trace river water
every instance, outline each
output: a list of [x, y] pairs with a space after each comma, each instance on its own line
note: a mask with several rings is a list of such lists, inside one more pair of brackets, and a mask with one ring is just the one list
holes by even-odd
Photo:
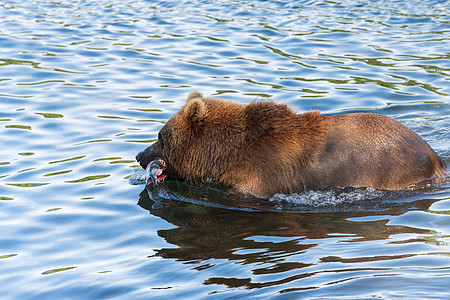
[[239, 1], [231, 0], [151, 1], [135, 0], [7, 1], [0, 2], [0, 293], [2, 299], [332, 299], [448, 299], [450, 278], [450, 187], [449, 183], [415, 192], [387, 193], [371, 190], [308, 192], [298, 195], [278, 195], [266, 201], [231, 195], [215, 184], [194, 185], [168, 181], [152, 194], [131, 179], [142, 176], [133, 157], [157, 138], [158, 129], [181, 107], [190, 91], [243, 103], [266, 98], [289, 104], [298, 112], [319, 109], [324, 113], [374, 112], [394, 117], [420, 134], [446, 162], [450, 164], [450, 2], [437, 0], [359, 1]]

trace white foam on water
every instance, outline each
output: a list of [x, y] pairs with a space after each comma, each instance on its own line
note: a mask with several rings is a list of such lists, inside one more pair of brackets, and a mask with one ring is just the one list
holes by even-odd
[[316, 191], [308, 191], [298, 194], [299, 193], [289, 194], [276, 194], [269, 199], [270, 202], [277, 203], [283, 206], [302, 206], [317, 207], [334, 206], [345, 203], [346, 204], [355, 202], [359, 202], [363, 200], [370, 200], [384, 197], [386, 196], [386, 192], [379, 191], [374, 189], [367, 188], [363, 189], [353, 189], [347, 192], [338, 190]]
[[[267, 200], [275, 210], [301, 210], [306, 209], [308, 210], [317, 208], [321, 209], [326, 208], [330, 208], [345, 205], [359, 204], [363, 201], [378, 199], [394, 199], [399, 198], [399, 193], [381, 191], [369, 188], [358, 188], [345, 190], [332, 189], [324, 191], [308, 191], [300, 193], [286, 194], [277, 193]], [[146, 172], [143, 168], [135, 168], [132, 174], [129, 178], [129, 184], [136, 185], [145, 184]], [[163, 197], [171, 198], [165, 194], [163, 194]]]
[[[286, 194], [277, 193], [268, 199], [260, 200], [255, 199], [258, 203], [258, 209], [274, 211], [305, 212], [325, 212], [348, 211], [385, 210], [389, 208], [393, 205], [393, 201], [398, 202], [399, 200], [408, 202], [415, 199], [415, 192], [399, 191], [382, 191], [369, 188], [349, 188], [344, 190], [332, 189], [324, 191], [308, 191], [300, 193]], [[156, 193], [163, 199], [170, 199], [185, 202], [189, 202], [200, 205], [217, 207], [214, 203], [214, 199], [209, 199], [205, 201], [198, 199], [189, 199], [177, 193], [173, 194], [163, 188]], [[129, 179], [129, 184], [136, 185], [145, 184], [146, 172], [143, 168], [135, 168]], [[221, 208], [231, 209], [226, 205], [219, 205]], [[241, 206], [234, 208], [241, 210]], [[245, 207], [245, 201], [243, 200], [243, 204]]]
[[145, 182], [146, 170], [145, 170], [141, 168], [134, 168], [133, 173], [129, 178], [129, 184], [134, 185], [145, 184]]

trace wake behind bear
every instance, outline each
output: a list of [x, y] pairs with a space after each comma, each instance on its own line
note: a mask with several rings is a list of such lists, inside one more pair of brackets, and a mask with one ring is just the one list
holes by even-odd
[[277, 193], [289, 194], [302, 192], [306, 190], [323, 190], [329, 188], [365, 187], [381, 190], [401, 190], [428, 180], [441, 180], [445, 177], [446, 165], [423, 139], [409, 128], [389, 117], [372, 113], [357, 113], [329, 116], [325, 116], [316, 111], [297, 114], [286, 105], [268, 101], [260, 101], [245, 105], [219, 99], [203, 97], [200, 93], [194, 92], [189, 94], [186, 104], [172, 116], [158, 134], [158, 141], [137, 155], [136, 159], [144, 169], [151, 161], [162, 159], [166, 164], [164, 173], [170, 178], [197, 183], [207, 181], [214, 181], [228, 187], [233, 191], [263, 197], [271, 196]]

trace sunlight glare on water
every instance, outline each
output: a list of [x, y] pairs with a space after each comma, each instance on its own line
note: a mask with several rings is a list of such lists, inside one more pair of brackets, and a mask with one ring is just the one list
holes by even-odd
[[446, 162], [450, 164], [450, 60], [449, 43], [450, 31], [449, 2], [437, 0], [415, 1], [234, 1], [224, 0], [202, 1], [66, 1], [11, 1], [0, 2], [0, 251], [0, 292], [2, 299], [232, 299], [236, 298], [255, 299], [368, 298], [447, 299], [450, 279], [450, 185], [446, 183], [434, 188], [397, 193], [368, 190], [325, 191], [288, 195], [277, 194], [269, 200], [251, 199], [232, 194], [212, 183], [197, 185], [167, 181], [155, 191], [147, 191], [142, 184], [143, 172], [133, 157], [157, 139], [157, 132], [184, 103], [189, 92], [199, 91], [207, 95], [243, 103], [266, 98], [286, 103], [299, 112], [319, 109], [325, 114], [372, 112], [394, 117], [421, 135]]

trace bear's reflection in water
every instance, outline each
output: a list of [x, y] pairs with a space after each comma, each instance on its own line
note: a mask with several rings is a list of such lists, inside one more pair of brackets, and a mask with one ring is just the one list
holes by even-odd
[[[425, 234], [428, 230], [403, 226], [388, 226], [389, 216], [399, 215], [412, 209], [427, 210], [435, 200], [428, 199], [405, 201], [386, 200], [385, 207], [380, 206], [381, 200], [376, 204], [370, 201], [365, 206], [361, 203], [357, 206], [347, 206], [339, 212], [323, 210], [319, 212], [279, 211], [264, 208], [264, 200], [239, 199], [238, 196], [227, 194], [215, 185], [202, 185], [198, 186], [186, 183], [168, 181], [160, 191], [148, 192], [145, 188], [140, 195], [139, 204], [142, 208], [176, 226], [177, 228], [158, 231], [158, 235], [178, 248], [156, 249], [156, 255], [166, 258], [170, 258], [200, 265], [196, 269], [208, 268], [214, 259], [224, 259], [245, 264], [254, 264], [253, 274], [272, 274], [307, 267], [312, 261], [306, 257], [317, 257], [316, 246], [328, 239], [337, 237], [348, 242], [357, 242], [373, 240], [385, 240], [394, 235], [406, 233]], [[378, 258], [374, 257], [340, 258], [337, 253], [327, 253], [318, 260], [324, 262], [328, 261], [355, 262], [381, 260], [404, 257], [404, 255], [392, 254], [387, 253]], [[204, 284], [223, 284], [234, 287], [241, 286], [248, 288], [257, 288], [261, 283], [253, 283], [249, 280], [230, 278], [211, 278]], [[359, 217], [368, 217], [363, 221], [351, 220]], [[305, 259], [292, 256], [303, 255]], [[351, 210], [359, 206], [359, 211]], [[304, 273], [300, 276], [310, 276]]]

